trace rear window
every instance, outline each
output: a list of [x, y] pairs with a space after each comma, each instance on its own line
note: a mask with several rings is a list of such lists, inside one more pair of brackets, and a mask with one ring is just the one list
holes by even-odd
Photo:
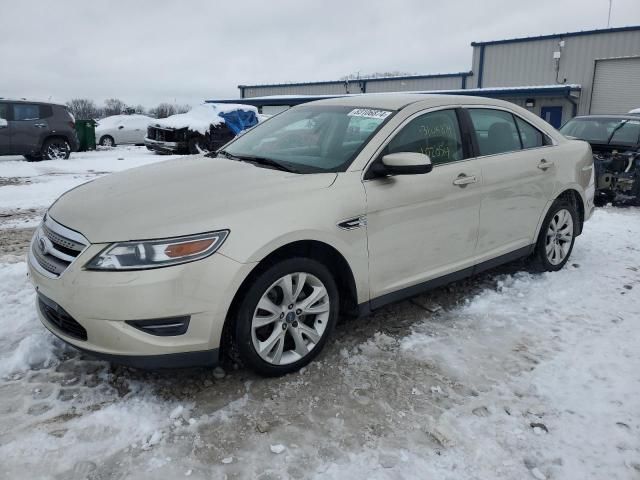
[[34, 104], [13, 104], [13, 121], [21, 121], [36, 120], [40, 118], [40, 110], [38, 105]]

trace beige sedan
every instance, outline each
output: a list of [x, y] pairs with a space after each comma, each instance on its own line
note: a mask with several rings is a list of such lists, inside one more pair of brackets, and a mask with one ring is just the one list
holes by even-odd
[[339, 315], [358, 315], [520, 257], [528, 257], [534, 269], [552, 271], [562, 268], [593, 209], [593, 160], [588, 143], [566, 139], [544, 121], [511, 103], [483, 98], [437, 95], [383, 94], [351, 96], [301, 105], [272, 118], [239, 137], [214, 154], [164, 162], [107, 176], [67, 192], [52, 205], [33, 239], [29, 254], [30, 276], [38, 291], [38, 310], [42, 323], [54, 334], [75, 347], [113, 361], [143, 367], [213, 365], [229, 354], [263, 375], [279, 375], [301, 368], [319, 353], [328, 340]]

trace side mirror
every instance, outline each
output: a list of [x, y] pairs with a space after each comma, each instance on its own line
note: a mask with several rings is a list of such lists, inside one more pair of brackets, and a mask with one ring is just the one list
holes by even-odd
[[2, 118], [0, 118], [0, 128], [6, 128], [8, 127], [8, 123], [6, 119]]
[[389, 175], [404, 175], [425, 174], [431, 172], [433, 167], [432, 163], [428, 155], [414, 152], [399, 152], [397, 153], [389, 154], [382, 157], [381, 161], [382, 173]]

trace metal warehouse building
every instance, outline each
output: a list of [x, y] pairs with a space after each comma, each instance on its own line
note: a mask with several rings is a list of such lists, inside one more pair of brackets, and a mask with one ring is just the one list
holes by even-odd
[[458, 73], [377, 78], [360, 78], [355, 80], [259, 85], [239, 85], [241, 100], [214, 100], [225, 102], [241, 102], [255, 105], [265, 113], [274, 113], [290, 106], [329, 96], [363, 93], [401, 91], [479, 95], [505, 99], [529, 109], [557, 127], [576, 114], [625, 113], [631, 109], [640, 107], [640, 26], [613, 28], [473, 43], [472, 71]]

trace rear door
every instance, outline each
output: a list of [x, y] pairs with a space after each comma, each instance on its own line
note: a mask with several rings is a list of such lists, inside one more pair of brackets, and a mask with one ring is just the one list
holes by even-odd
[[7, 121], [7, 125], [0, 125], [0, 155], [6, 155], [12, 153], [11, 146], [11, 129], [9, 128], [8, 117], [8, 104], [0, 103], [0, 119]]
[[469, 116], [471, 125], [475, 132], [475, 147], [478, 154], [477, 162], [482, 171], [483, 187], [480, 214], [480, 224], [477, 251], [481, 261], [503, 255], [531, 245], [535, 240], [535, 232], [542, 212], [555, 190], [555, 168], [551, 140], [534, 126], [507, 110], [487, 107], [475, 108], [468, 107], [466, 111]]
[[[381, 151], [376, 162], [385, 154], [401, 152], [417, 152], [429, 155], [433, 164], [433, 170], [427, 174], [391, 176], [364, 180], [367, 202], [367, 223], [371, 297], [384, 304], [383, 295], [398, 295], [400, 290], [409, 295], [423, 287], [419, 284], [472, 266], [478, 233], [482, 181], [480, 168], [470, 156], [469, 144], [463, 136], [458, 117], [459, 113], [454, 107], [414, 115], [408, 119]], [[372, 300], [372, 306], [376, 308], [376, 300]]]
[[40, 106], [38, 104], [20, 103], [11, 104], [12, 114], [10, 123], [11, 135], [12, 152], [16, 154], [27, 154], [39, 151], [41, 144], [41, 140], [48, 129], [48, 124], [47, 120], [41, 118]]

